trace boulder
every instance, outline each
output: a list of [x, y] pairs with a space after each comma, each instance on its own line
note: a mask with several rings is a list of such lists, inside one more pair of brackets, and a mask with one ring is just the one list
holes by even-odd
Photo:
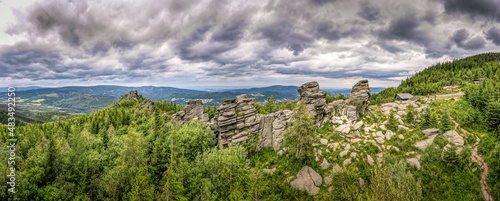
[[384, 144], [384, 140], [383, 137], [378, 137], [374, 139], [380, 144]]
[[374, 164], [374, 159], [369, 155], [367, 155], [367, 159], [369, 164], [373, 166]]
[[172, 114], [172, 119], [179, 122], [179, 123], [184, 124], [190, 121], [195, 120], [200, 120], [207, 123], [209, 121], [209, 117], [207, 113], [205, 113], [205, 108], [203, 104], [202, 100], [198, 99], [198, 100], [189, 101], [185, 106], [183, 110], [178, 112], [173, 115]]
[[426, 129], [422, 131], [422, 134], [429, 136], [432, 135], [437, 135], [439, 131], [439, 129], [435, 128], [428, 128], [430, 129]]
[[274, 114], [270, 114], [266, 115], [258, 115], [260, 120], [259, 127], [259, 139], [257, 144], [257, 148], [258, 150], [263, 147], [273, 147], [273, 132], [272, 123], [274, 120]]
[[327, 169], [330, 165], [326, 159], [324, 158], [321, 164], [320, 165], [321, 169]]
[[351, 128], [351, 130], [356, 131], [358, 130], [363, 126], [364, 122], [362, 121], [358, 121], [358, 122], [354, 124]]
[[386, 126], [384, 125], [380, 125], [379, 128], [383, 130], [387, 130]]
[[349, 158], [343, 161], [343, 166], [347, 166], [347, 165], [351, 164], [351, 158]]
[[361, 178], [359, 178], [359, 182], [361, 190], [364, 190], [365, 186], [365, 183], [363, 179]]
[[341, 125], [335, 129], [337, 131], [341, 133], [345, 134], [350, 132], [350, 125], [346, 124], [345, 125]]
[[320, 143], [323, 145], [327, 145], [328, 144], [328, 140], [326, 139], [320, 139]]
[[308, 166], [304, 166], [297, 174], [297, 178], [290, 182], [291, 187], [294, 188], [298, 190], [306, 191], [311, 195], [315, 195], [319, 193], [320, 187], [322, 183], [322, 178], [318, 173]]
[[410, 158], [408, 159], [407, 160], [407, 161], [410, 165], [415, 166], [416, 166], [419, 171], [421, 167], [419, 160], [417, 159], [419, 158]]
[[387, 140], [391, 140], [391, 138], [395, 135], [391, 130], [387, 130], [385, 136], [385, 137]]
[[452, 130], [445, 132], [443, 135], [444, 138], [450, 142], [454, 144], [458, 147], [463, 147], [464, 145], [464, 141], [463, 137], [459, 135], [456, 131], [450, 131]]
[[416, 142], [414, 146], [418, 148], [424, 150], [422, 149], [426, 149], [426, 147], [433, 143], [434, 140], [437, 135], [436, 133], [435, 135], [431, 135], [425, 140], [420, 141]]
[[273, 174], [276, 170], [276, 168], [271, 168], [273, 169], [263, 169], [263, 173], [268, 174]]
[[331, 166], [333, 166], [332, 171], [334, 173], [340, 171], [342, 168], [337, 164], [335, 163]]
[[401, 133], [400, 135], [399, 133], [398, 138], [403, 140], [404, 138], [404, 137]]
[[340, 117], [332, 117], [332, 123], [335, 127], [335, 125], [340, 125], [344, 123], [343, 119]]
[[330, 185], [332, 182], [333, 177], [331, 176], [332, 175], [328, 176], [324, 178], [324, 182], [326, 185]]
[[378, 153], [377, 156], [377, 164], [380, 168], [381, 167], [383, 160], [383, 153]]
[[350, 157], [352, 158], [356, 158], [357, 154], [356, 152], [351, 152]]
[[348, 154], [348, 150], [343, 150], [345, 151], [340, 152], [339, 157], [341, 158], [347, 155]]
[[302, 85], [297, 89], [301, 101], [305, 101], [308, 110], [311, 115], [315, 117], [315, 123], [321, 126], [323, 125], [323, 121], [328, 113], [325, 99], [326, 95], [326, 91], [320, 91], [318, 82], [312, 81], [314, 82], [309, 82]]
[[398, 130], [407, 130], [408, 132], [409, 128], [407, 127], [402, 125], [398, 125]]

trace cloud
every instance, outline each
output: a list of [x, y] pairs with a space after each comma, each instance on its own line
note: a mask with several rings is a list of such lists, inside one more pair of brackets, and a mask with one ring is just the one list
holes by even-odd
[[370, 21], [375, 21], [379, 19], [381, 14], [381, 13], [380, 9], [370, 4], [368, 0], [367, 2], [361, 2], [359, 3], [360, 9], [358, 13], [356, 14], [358, 15], [364, 19]]
[[486, 39], [490, 40], [495, 44], [498, 46], [499, 44], [500, 46], [500, 29], [496, 28], [497, 27], [493, 27], [489, 29], [486, 34]]
[[496, 0], [476, 0], [472, 1], [468, 0], [442, 0], [446, 13], [452, 15], [465, 15], [473, 19], [485, 19], [497, 21], [500, 21], [500, 2]]
[[465, 29], [459, 29], [454, 32], [454, 33], [450, 38], [450, 40], [456, 44], [456, 46], [461, 48], [468, 49], [479, 49], [484, 47], [486, 43], [485, 39], [481, 36], [477, 36], [473, 38], [470, 38], [470, 36], [469, 32]]
[[263, 37], [267, 39], [269, 45], [279, 47], [285, 48], [293, 52], [293, 55], [297, 56], [298, 55], [311, 45], [313, 41], [312, 37], [306, 34], [296, 30], [292, 23], [284, 20], [273, 22], [269, 24], [262, 27], [260, 31]]
[[[484, 26], [497, 17], [494, 7], [481, 14], [477, 11], [488, 5], [497, 5], [492, 1], [481, 0], [479, 4], [469, 8], [468, 2], [444, 0], [437, 2], [432, 1], [364, 0], [354, 1], [332, 0], [284, 1], [266, 0], [244, 1], [193, 0], [179, 1], [170, 0], [164, 1], [143, 0], [139, 1], [82, 1], [46, 0], [37, 2], [24, 9], [14, 9], [15, 20], [2, 31], [18, 41], [12, 43], [0, 42], [0, 83], [5, 83], [13, 77], [40, 83], [62, 80], [78, 83], [101, 82], [108, 80], [124, 83], [145, 83], [151, 85], [185, 84], [190, 82], [198, 84], [215, 83], [252, 85], [257, 82], [264, 84], [276, 80], [291, 82], [314, 79], [333, 80], [368, 78], [378, 80], [395, 80], [411, 71], [418, 71], [433, 63], [495, 49], [500, 42], [499, 29], [492, 28], [483, 33]], [[468, 27], [463, 30], [456, 30], [452, 27]]]

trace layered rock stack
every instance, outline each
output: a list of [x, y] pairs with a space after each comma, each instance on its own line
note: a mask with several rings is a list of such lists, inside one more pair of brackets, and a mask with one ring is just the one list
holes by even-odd
[[273, 147], [277, 151], [281, 146], [283, 142], [284, 137], [283, 136], [284, 131], [288, 128], [288, 123], [291, 119], [293, 112], [289, 110], [279, 111], [271, 114], [265, 115], [259, 115], [257, 119], [260, 119], [259, 124], [259, 132], [258, 148], [267, 147]]
[[255, 98], [235, 98], [233, 99], [229, 99], [224, 101], [221, 106], [217, 109], [216, 114], [214, 118], [215, 130], [218, 131], [218, 142], [223, 145], [238, 142], [244, 141], [250, 136], [258, 133], [259, 127], [259, 123], [256, 117], [256, 111], [254, 107]]
[[359, 117], [359, 116], [363, 114], [367, 111], [370, 104], [371, 91], [369, 87], [368, 80], [361, 80], [354, 85], [352, 89], [351, 94], [347, 100], [340, 100], [334, 101], [327, 106], [328, 110], [333, 118], [332, 119], [333, 123], [338, 125], [345, 121], [349, 124], [353, 124]]
[[205, 109], [202, 100], [192, 100], [194, 101], [189, 101], [182, 111], [180, 111], [172, 115], [172, 119], [177, 121], [183, 124], [193, 120], [201, 120], [207, 123], [209, 121], [209, 117], [207, 113], [205, 113]]
[[318, 82], [312, 81], [314, 82], [309, 82], [304, 84], [297, 89], [298, 92], [300, 96], [300, 100], [301, 100], [305, 101], [308, 110], [311, 115], [315, 116], [315, 123], [319, 125], [320, 126], [322, 126], [324, 122], [323, 121], [327, 115], [328, 114], [326, 109], [327, 107], [325, 98], [326, 96], [326, 92], [324, 91], [320, 91]]
[[352, 89], [351, 93], [349, 97], [349, 102], [351, 105], [358, 106], [363, 107], [358, 109], [358, 116], [362, 115], [368, 108], [371, 103], [370, 100], [371, 95], [371, 91], [369, 85], [368, 80], [364, 79], [366, 80], [361, 80], [352, 87]]

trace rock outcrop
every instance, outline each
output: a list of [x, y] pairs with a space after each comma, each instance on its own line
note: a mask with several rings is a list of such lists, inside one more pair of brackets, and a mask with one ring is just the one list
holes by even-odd
[[119, 101], [127, 100], [128, 99], [130, 101], [138, 101], [138, 94], [137, 90], [132, 90], [126, 94], [121, 96]]
[[180, 111], [172, 115], [172, 119], [177, 121], [183, 124], [193, 120], [200, 120], [207, 123], [209, 121], [209, 117], [207, 113], [205, 113], [205, 109], [202, 100], [192, 100], [194, 101], [189, 101], [182, 111]]
[[371, 90], [370, 91], [368, 80], [364, 79], [366, 80], [361, 80], [352, 87], [352, 90], [349, 99], [350, 104], [358, 107], [362, 107], [364, 108], [360, 108], [358, 112], [358, 116], [364, 114], [365, 111], [367, 111], [370, 104]]
[[306, 191], [311, 195], [315, 195], [319, 193], [320, 187], [323, 181], [322, 177], [315, 171], [311, 168], [308, 166], [304, 166], [298, 173], [296, 179], [290, 182], [291, 187], [299, 190]]
[[326, 102], [325, 98], [326, 96], [326, 92], [324, 91], [320, 91], [318, 83], [313, 81], [314, 82], [309, 82], [304, 84], [297, 89], [297, 93], [298, 92], [300, 96], [300, 100], [302, 100], [306, 103], [309, 113], [315, 117], [315, 123], [321, 126], [323, 125], [326, 115], [327, 117]]
[[283, 135], [284, 131], [288, 128], [288, 122], [290, 122], [293, 112], [289, 110], [279, 111], [271, 114], [265, 115], [258, 115], [259, 123], [259, 130], [258, 128], [259, 133], [258, 148], [267, 147], [272, 147], [276, 150], [279, 150], [283, 142]]
[[[121, 96], [118, 102], [120, 102], [126, 100], [130, 101], [134, 101], [138, 102], [139, 100], [139, 96], [137, 90], [132, 90], [126, 94]], [[148, 99], [145, 99], [141, 104], [140, 109], [144, 108], [142, 107], [147, 107], [150, 114], [152, 115], [154, 111], [154, 102]]]
[[215, 126], [215, 130], [217, 131], [218, 141], [220, 144], [225, 145], [231, 143], [245, 141], [248, 137], [258, 133], [259, 129], [259, 123], [256, 116], [256, 111], [254, 107], [254, 98], [241, 98], [236, 98], [225, 100], [222, 104], [217, 110], [214, 118]]
[[[353, 86], [349, 99], [345, 100], [337, 100], [332, 102], [327, 105], [327, 110], [329, 114], [332, 118], [332, 123], [335, 125], [343, 124], [350, 127], [356, 128], [354, 123], [358, 120], [359, 116], [363, 114], [367, 111], [370, 104], [369, 98], [371, 97], [371, 91], [369, 87], [368, 80], [361, 80]], [[347, 131], [347, 129], [344, 130]]]

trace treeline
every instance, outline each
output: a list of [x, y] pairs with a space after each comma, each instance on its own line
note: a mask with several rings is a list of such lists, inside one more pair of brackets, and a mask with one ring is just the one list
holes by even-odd
[[378, 104], [393, 101], [396, 93], [410, 93], [413, 95], [424, 95], [444, 92], [443, 87], [446, 86], [457, 85], [464, 87], [471, 83], [474, 79], [485, 80], [483, 79], [499, 80], [500, 76], [500, 69], [499, 65], [500, 57], [500, 53], [485, 53], [461, 59], [436, 64], [427, 68], [402, 82], [396, 89], [390, 88], [386, 89], [379, 93], [372, 96], [372, 102]]

